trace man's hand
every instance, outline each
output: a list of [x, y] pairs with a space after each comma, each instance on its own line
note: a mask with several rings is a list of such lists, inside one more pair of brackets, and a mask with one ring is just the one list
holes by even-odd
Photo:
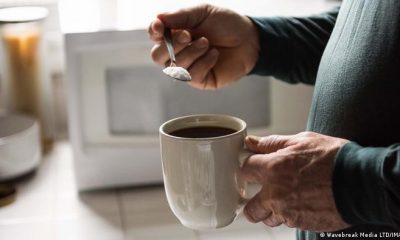
[[245, 17], [227, 9], [216, 7], [208, 4], [180, 10], [176, 12], [159, 14], [149, 27], [148, 31], [150, 38], [156, 43], [151, 52], [152, 57], [155, 62], [162, 65], [168, 65], [169, 57], [163, 39], [164, 26], [173, 29], [173, 37], [174, 47], [176, 55], [177, 65], [188, 69], [192, 77], [192, 81], [188, 82], [191, 86], [202, 89], [216, 89], [228, 84], [242, 77], [250, 72], [254, 66], [258, 58], [259, 44], [257, 30], [249, 18]]
[[247, 181], [256, 182], [262, 185], [261, 191], [245, 205], [244, 213], [250, 222], [261, 222], [272, 227], [284, 224], [290, 227], [295, 227], [303, 230], [320, 231], [334, 231], [350, 227], [341, 218], [336, 208], [331, 185], [334, 158], [340, 147], [349, 141], [310, 132], [304, 132], [296, 135], [284, 136], [273, 135], [261, 138], [251, 136], [246, 138], [246, 144], [248, 148], [257, 153], [249, 158], [241, 169], [241, 173]]

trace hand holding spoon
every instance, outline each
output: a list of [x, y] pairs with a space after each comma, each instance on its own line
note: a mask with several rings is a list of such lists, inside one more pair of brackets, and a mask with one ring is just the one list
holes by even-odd
[[170, 66], [163, 69], [163, 72], [167, 75], [177, 80], [182, 81], [190, 81], [191, 79], [190, 73], [184, 68], [176, 66], [176, 60], [175, 56], [172, 42], [171, 31], [169, 28], [165, 27], [164, 34], [164, 39], [170, 58]]

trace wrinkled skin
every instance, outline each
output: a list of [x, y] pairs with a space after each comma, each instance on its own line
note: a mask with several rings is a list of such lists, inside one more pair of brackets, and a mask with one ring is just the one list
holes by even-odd
[[241, 169], [241, 173], [247, 181], [258, 183], [262, 185], [261, 191], [247, 203], [244, 209], [244, 214], [250, 222], [261, 222], [272, 227], [284, 224], [290, 227], [295, 227], [303, 230], [320, 231], [336, 231], [350, 226], [341, 219], [335, 205], [332, 189], [332, 170], [335, 157], [340, 147], [349, 141], [310, 132], [305, 132], [296, 135], [286, 136], [273, 135], [261, 138], [250, 136], [246, 138], [246, 144], [248, 148], [257, 153], [249, 158]]

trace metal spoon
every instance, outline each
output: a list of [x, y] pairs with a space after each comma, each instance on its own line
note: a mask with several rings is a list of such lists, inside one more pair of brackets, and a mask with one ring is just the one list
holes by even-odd
[[177, 80], [182, 81], [190, 81], [191, 77], [188, 71], [185, 69], [176, 65], [176, 60], [173, 47], [172, 41], [171, 32], [170, 28], [165, 27], [164, 34], [164, 39], [170, 58], [170, 66], [164, 69], [163, 72], [167, 75]]

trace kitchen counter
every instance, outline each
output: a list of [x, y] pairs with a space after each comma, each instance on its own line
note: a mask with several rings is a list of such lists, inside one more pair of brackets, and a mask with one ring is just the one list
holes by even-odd
[[231, 225], [223, 229], [210, 231], [193, 231], [182, 226], [174, 216], [168, 207], [163, 186], [135, 187], [107, 190], [78, 193], [74, 181], [74, 177], [71, 145], [67, 142], [58, 142], [50, 153], [45, 156], [39, 169], [31, 176], [25, 178], [17, 183], [17, 201], [10, 205], [0, 208], [0, 235], [2, 239], [13, 240], [29, 239], [34, 240], [92, 240], [129, 240], [166, 239], [177, 240], [181, 239], [190, 240], [229, 239], [283, 239], [287, 240], [295, 239], [294, 230], [283, 226], [271, 229], [261, 224], [252, 224], [247, 222], [242, 215]]

